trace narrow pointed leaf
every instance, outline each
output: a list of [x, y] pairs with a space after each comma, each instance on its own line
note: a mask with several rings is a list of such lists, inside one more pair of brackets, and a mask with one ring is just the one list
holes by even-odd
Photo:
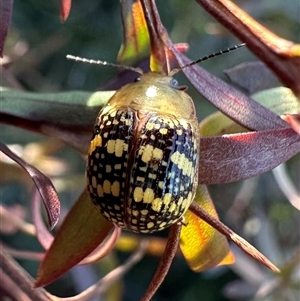
[[[260, 105], [252, 99], [214, 76], [197, 65], [189, 67], [182, 70], [196, 89], [201, 94], [217, 108], [226, 115], [242, 126], [254, 130], [263, 130], [282, 127], [283, 128], [287, 126], [277, 115]], [[167, 32], [161, 23], [153, 0], [144, 0], [145, 4], [143, 4], [145, 15], [149, 30], [151, 40], [159, 40], [154, 44], [161, 49], [168, 49], [169, 59], [165, 61], [169, 62], [175, 58], [179, 66], [183, 66], [192, 62], [179, 52], [174, 46], [169, 38]], [[162, 67], [165, 72], [170, 70], [169, 66], [166, 65]], [[162, 61], [162, 56], [157, 55], [157, 61]], [[152, 32], [150, 24], [152, 24], [153, 30], [153, 37], [151, 34]], [[152, 50], [150, 50], [154, 53], [159, 53]]]
[[92, 127], [99, 111], [102, 107], [115, 92], [114, 91], [98, 92], [93, 93], [78, 91], [55, 93], [40, 93], [26, 92], [4, 89], [1, 90], [1, 109], [0, 116], [2, 122], [25, 129], [58, 138], [79, 150], [83, 153], [87, 153], [87, 151], [92, 131]]
[[[192, 270], [198, 272], [212, 268], [219, 265], [230, 264], [234, 263], [234, 257], [228, 246], [227, 240], [224, 236], [211, 226], [188, 210], [185, 214], [185, 220], [186, 226], [182, 227], [180, 239], [180, 246], [183, 254], [188, 264]], [[211, 199], [205, 186], [199, 185], [197, 189], [197, 193], [194, 201], [212, 216], [218, 218], [217, 214]]]
[[173, 67], [174, 63], [176, 63], [175, 58], [173, 54], [166, 45], [164, 41], [168, 38], [168, 34], [166, 30], [161, 23], [159, 14], [157, 10], [156, 5], [154, 0], [140, 0], [144, 11], [144, 14], [148, 29], [150, 38], [151, 51], [150, 62], [150, 67], [151, 71], [160, 72], [165, 74], [169, 74]]
[[[258, 92], [252, 96], [255, 101], [267, 108], [278, 115], [288, 114], [297, 114], [300, 110], [300, 103], [291, 90], [285, 87], [278, 87]], [[248, 131], [236, 123], [221, 112], [217, 112], [212, 114], [200, 122], [200, 136], [212, 136], [235, 133], [243, 132]]]
[[289, 123], [295, 132], [297, 132], [300, 136], [300, 114], [288, 114], [284, 116], [282, 116], [282, 119]]
[[66, 21], [69, 15], [72, 3], [72, 0], [60, 0], [60, 19], [62, 23]]
[[3, 57], [3, 52], [4, 44], [8, 31], [10, 25], [13, 7], [13, 0], [3, 0], [5, 1], [0, 1], [0, 57]]
[[[266, 108], [262, 106], [249, 97], [209, 73], [199, 66], [195, 65], [188, 68], [183, 69], [183, 71], [192, 84], [197, 90], [201, 94], [212, 104], [218, 109], [243, 127], [254, 130], [262, 130], [288, 127], [286, 123], [282, 122], [281, 118]], [[188, 58], [181, 54], [173, 47], [172, 51], [173, 51], [178, 61], [181, 66], [185, 65], [191, 62]]]
[[227, 0], [196, 0], [200, 5], [242, 41], [246, 43], [250, 50], [262, 60], [277, 76], [283, 84], [292, 89], [296, 96], [300, 94], [300, 79], [299, 75], [300, 63], [300, 45], [284, 39], [280, 38], [257, 22], [231, 1]]
[[192, 202], [189, 208], [190, 211], [216, 229], [237, 245], [241, 249], [253, 258], [267, 267], [276, 272], [280, 272], [280, 270], [269, 260], [261, 253], [254, 247], [244, 239], [238, 235], [225, 225], [218, 219], [207, 213], [207, 211], [200, 206], [196, 202]]
[[50, 179], [34, 167], [30, 165], [23, 160], [10, 150], [7, 146], [0, 142], [0, 151], [5, 154], [17, 163], [28, 173], [34, 182], [42, 198], [47, 213], [48, 219], [49, 224], [51, 229], [54, 228], [58, 221], [60, 213], [60, 204], [57, 193]]
[[89, 92], [77, 91], [54, 93], [46, 93], [26, 92], [7, 89], [3, 89], [1, 92], [1, 117], [3, 116], [4, 121], [9, 122], [9, 117], [13, 117], [30, 122], [34, 122], [38, 125], [42, 123], [50, 125], [58, 125], [62, 127], [90, 127], [94, 122], [99, 111], [102, 107], [115, 92], [113, 91], [97, 92], [91, 93]]
[[59, 277], [64, 273], [77, 264], [93, 251], [107, 236], [114, 226], [104, 218], [98, 211], [89, 198], [88, 192], [85, 189], [84, 191], [70, 211], [67, 216], [57, 234], [53, 243], [47, 253], [39, 269], [35, 285], [38, 286], [43, 286], [50, 283]]
[[227, 183], [242, 180], [261, 174], [274, 168], [280, 164], [286, 161], [295, 155], [300, 152], [300, 137], [292, 128], [280, 129], [236, 134], [212, 137], [203, 137], [201, 140], [201, 151], [199, 169], [199, 183], [204, 184], [212, 184]]
[[227, 75], [230, 80], [233, 84], [237, 85], [247, 92], [247, 94], [251, 95], [260, 91], [277, 87], [281, 86], [281, 84], [277, 78], [265, 64], [259, 61], [255, 61], [251, 62], [245, 62], [237, 65], [230, 69], [224, 70], [224, 74]]
[[131, 0], [129, 1], [122, 1], [121, 4], [122, 13], [123, 33], [123, 43], [119, 52], [118, 57], [118, 62], [125, 65], [132, 65], [145, 58], [149, 56], [150, 52], [150, 44], [148, 30], [143, 11], [140, 1], [135, 1]]
[[180, 238], [180, 234], [182, 226], [180, 223], [178, 223], [171, 226], [166, 246], [156, 271], [144, 295], [141, 299], [141, 301], [150, 301], [157, 290], [165, 278], [168, 272], [172, 262], [175, 256], [177, 251]]

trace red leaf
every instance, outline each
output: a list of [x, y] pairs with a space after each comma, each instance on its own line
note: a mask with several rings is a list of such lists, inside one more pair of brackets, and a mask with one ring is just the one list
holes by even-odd
[[204, 184], [215, 184], [232, 182], [242, 180], [261, 174], [274, 168], [280, 164], [286, 161], [300, 151], [300, 136], [290, 128], [287, 129], [281, 129], [235, 134], [212, 137], [205, 137], [201, 138], [201, 150], [199, 176], [199, 183]]
[[274, 72], [284, 85], [292, 89], [295, 95], [300, 95], [300, 90], [299, 72], [300, 64], [300, 46], [290, 41], [280, 38], [257, 22], [231, 1], [227, 0], [196, 0], [200, 5], [242, 41], [246, 43], [251, 51], [257, 56]]
[[60, 18], [61, 22], [65, 22], [69, 15], [72, 3], [72, 0], [60, 0]]
[[57, 234], [39, 269], [35, 285], [38, 286], [43, 286], [48, 284], [55, 280], [71, 268], [77, 264], [93, 251], [107, 236], [113, 227], [113, 224], [107, 221], [99, 212], [89, 198], [88, 192], [85, 189], [79, 199], [69, 212]]
[[60, 212], [60, 203], [58, 198], [57, 193], [50, 179], [34, 167], [28, 164], [10, 150], [7, 146], [0, 142], [0, 150], [17, 163], [30, 175], [36, 186], [41, 196], [47, 212], [48, 217], [48, 221], [51, 229], [55, 226], [58, 221]]
[[[201, 94], [212, 104], [223, 113], [241, 125], [249, 129], [256, 130], [263, 130], [287, 127], [287, 124], [283, 122], [279, 116], [259, 104], [249, 97], [214, 76], [197, 65], [196, 65], [183, 69], [183, 71], [192, 84], [197, 90]], [[183, 55], [177, 52], [175, 48], [172, 46], [175, 55], [180, 65], [182, 66], [190, 63], [191, 61]]]

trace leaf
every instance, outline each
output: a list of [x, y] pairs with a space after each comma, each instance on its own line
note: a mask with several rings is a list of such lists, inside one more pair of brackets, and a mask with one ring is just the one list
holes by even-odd
[[34, 286], [43, 286], [49, 284], [82, 260], [94, 250], [107, 236], [109, 232], [113, 229], [113, 225], [104, 218], [98, 211], [92, 202], [89, 198], [88, 192], [85, 189], [84, 191], [76, 203], [69, 212], [57, 234], [53, 243], [47, 253], [39, 269], [36, 281]]
[[296, 154], [300, 151], [300, 136], [290, 128], [285, 129], [280, 129], [236, 134], [212, 137], [205, 137], [201, 139], [201, 148], [199, 170], [199, 183], [208, 185], [212, 184], [227, 183], [246, 179], [263, 173], [274, 168], [278, 165], [286, 161]]
[[300, 136], [300, 114], [288, 114], [284, 116], [282, 116], [282, 119], [289, 123], [295, 132], [297, 132]]
[[[266, 108], [262, 106], [249, 97], [209, 73], [197, 65], [195, 65], [188, 68], [183, 69], [183, 71], [192, 84], [197, 90], [201, 94], [212, 104], [219, 110], [237, 123], [246, 128], [254, 130], [263, 130], [287, 127], [287, 124], [282, 121], [281, 118]], [[190, 63], [191, 61], [183, 55], [179, 53], [171, 44], [170, 46], [180, 65], [182, 66]]]
[[[226, 239], [224, 235], [220, 233], [215, 229], [204, 221], [188, 210], [184, 215], [186, 226], [182, 227], [180, 239], [180, 247], [185, 258], [191, 269], [197, 272], [203, 271], [215, 267], [219, 265], [230, 264], [234, 263], [234, 255], [230, 250]], [[212, 216], [218, 218], [217, 214], [211, 199], [205, 186], [199, 184], [194, 201]]]
[[60, 213], [60, 204], [57, 193], [50, 179], [34, 167], [30, 165], [23, 160], [11, 151], [7, 146], [0, 142], [0, 150], [14, 161], [20, 165], [30, 176], [34, 182], [42, 198], [47, 214], [50, 227], [52, 229], [54, 228], [58, 221]]
[[248, 62], [242, 63], [230, 69], [223, 71], [227, 75], [231, 82], [237, 85], [243, 89], [246, 90], [247, 94], [253, 94], [258, 92], [264, 90], [276, 87], [281, 86], [281, 85], [277, 78], [265, 64], [259, 61], [252, 62]]
[[69, 15], [72, 3], [72, 0], [60, 0], [60, 19], [62, 23], [66, 21]]
[[119, 52], [118, 57], [118, 62], [125, 65], [132, 65], [149, 56], [150, 52], [150, 44], [148, 30], [143, 11], [140, 1], [132, 0], [128, 1], [121, 1], [122, 16], [123, 30], [123, 43]]
[[1, 114], [8, 118], [11, 117], [16, 117], [22, 120], [27, 121], [34, 122], [38, 124], [58, 125], [62, 127], [89, 126], [89, 127], [93, 124], [99, 111], [102, 107], [115, 92], [114, 91], [96, 92], [92, 93], [88, 92], [77, 91], [54, 93], [45, 93], [27, 92], [4, 89], [1, 93]]
[[2, 122], [25, 129], [58, 138], [72, 146], [85, 154], [87, 151], [91, 136], [93, 124], [99, 111], [102, 107], [115, 92], [114, 91], [98, 92], [93, 93], [77, 91], [57, 93], [40, 93], [26, 92], [4, 89], [1, 93], [1, 110], [0, 114]]
[[4, 44], [8, 31], [10, 25], [13, 7], [13, 0], [3, 0], [5, 1], [0, 1], [0, 57], [3, 57], [3, 52]]
[[[283, 128], [287, 126], [277, 115], [273, 113], [239, 91], [230, 86], [221, 80], [217, 78], [197, 65], [192, 66], [182, 70], [199, 93], [201, 94], [217, 108], [226, 115], [241, 125], [249, 129], [256, 130], [263, 130], [281, 127]], [[179, 66], [184, 66], [190, 64], [192, 60], [190, 60], [180, 53], [172, 43], [165, 29], [161, 23], [155, 6], [153, 1], [149, 1], [145, 5], [149, 12], [149, 23], [153, 25], [151, 22], [155, 20], [155, 24], [152, 37], [150, 29], [150, 33], [151, 43], [156, 35], [160, 42], [155, 43], [156, 48], [157, 47], [165, 45], [163, 49], [168, 49], [169, 58], [165, 61], [169, 62], [176, 59]], [[169, 67], [165, 70], [169, 71]]]
[[168, 74], [173, 69], [173, 65], [177, 63], [172, 52], [167, 46], [165, 42], [168, 38], [168, 34], [166, 30], [161, 23], [159, 14], [156, 7], [154, 0], [141, 0], [145, 18], [148, 28], [150, 39], [151, 50], [150, 61], [150, 70], [154, 72], [160, 72], [164, 74]]
[[200, 5], [222, 24], [232, 32], [237, 38], [246, 43], [248, 48], [268, 66], [277, 76], [283, 84], [292, 89], [296, 96], [300, 94], [300, 79], [299, 75], [300, 63], [300, 45], [284, 39], [280, 38], [257, 22], [253, 19], [245, 12], [229, 0], [196, 0]]
[[195, 202], [193, 202], [188, 209], [201, 219], [208, 223], [210, 225], [224, 235], [234, 243], [246, 253], [256, 260], [275, 272], [280, 272], [280, 270], [260, 252], [244, 239], [238, 235], [233, 231], [221, 222], [218, 219], [211, 215], [204, 209]]
[[[257, 102], [270, 110], [278, 115], [287, 114], [287, 113], [294, 114], [300, 111], [300, 104], [295, 96], [290, 89], [283, 87], [278, 87], [271, 89], [262, 91], [257, 93], [252, 96]], [[244, 132], [248, 130], [242, 127], [226, 116], [222, 112], [217, 112], [212, 114], [200, 122], [200, 136], [212, 136], [235, 133]]]

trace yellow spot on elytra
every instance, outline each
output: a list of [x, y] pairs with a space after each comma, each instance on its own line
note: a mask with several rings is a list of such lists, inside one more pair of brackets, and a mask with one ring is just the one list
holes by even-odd
[[158, 148], [154, 148], [153, 151], [153, 159], [157, 160], [161, 160], [163, 157], [163, 152], [162, 150]]
[[115, 152], [115, 146], [116, 140], [109, 140], [107, 143], [107, 152], [111, 154]]
[[132, 213], [133, 216], [138, 216], [139, 215], [139, 211], [137, 210], [133, 210]]
[[101, 185], [99, 183], [97, 186], [97, 193], [98, 197], [103, 197], [104, 196], [103, 193], [103, 189]]
[[114, 169], [117, 170], [121, 169], [122, 165], [121, 167], [121, 164], [115, 164]]
[[103, 189], [104, 193], [109, 194], [111, 193], [111, 185], [109, 181], [107, 180], [105, 180], [103, 184]]
[[159, 228], [161, 228], [166, 227], [164, 226], [168, 223], [165, 222], [163, 222], [159, 224]]
[[140, 182], [144, 182], [145, 180], [145, 178], [143, 177], [139, 177], [139, 176], [135, 179]]
[[126, 141], [119, 139], [117, 139], [115, 145], [115, 153], [116, 157], [122, 157], [123, 152], [124, 148], [124, 142]]
[[154, 129], [155, 125], [154, 123], [148, 122], [145, 127], [146, 129], [150, 131]]
[[137, 224], [138, 223], [137, 219], [132, 219], [131, 222], [133, 224]]
[[174, 212], [177, 206], [176, 207], [176, 203], [172, 203], [169, 208], [168, 210], [170, 213]]
[[157, 175], [152, 173], [149, 173], [148, 176], [149, 179], [154, 179], [154, 181], [157, 177]]
[[165, 128], [163, 128], [158, 131], [163, 135], [167, 134], [168, 132], [169, 131]]
[[91, 154], [97, 147], [101, 147], [102, 145], [102, 139], [100, 135], [98, 135], [100, 134], [96, 135], [90, 143], [89, 149], [88, 153], [89, 153], [90, 156]]
[[142, 210], [141, 211], [142, 216], [143, 215], [147, 215], [149, 211], [146, 209]]
[[153, 152], [153, 146], [148, 144], [147, 144], [144, 149], [143, 152], [141, 160], [146, 163], [147, 163], [151, 160]]
[[119, 205], [114, 205], [114, 209], [117, 211], [121, 211], [119, 210], [121, 209]]
[[183, 197], [180, 197], [177, 203], [178, 208], [182, 203], [183, 201]]
[[114, 181], [111, 187], [112, 194], [113, 196], [118, 197], [120, 193], [120, 183], [118, 181]]
[[152, 210], [157, 211], [155, 212], [159, 212], [161, 210], [162, 202], [161, 198], [155, 198], [152, 202], [152, 207], [151, 205]]
[[150, 229], [154, 227], [154, 223], [152, 222], [148, 222], [147, 224], [147, 228]]
[[186, 209], [185, 208], [187, 207], [188, 201], [187, 199], [184, 199], [182, 203], [182, 208]]
[[172, 197], [170, 193], [166, 193], [163, 198], [163, 202], [165, 206], [168, 206], [169, 205], [171, 201], [171, 197]]
[[176, 164], [179, 169], [184, 170], [184, 172], [186, 175], [191, 172], [191, 162], [186, 158], [184, 154], [182, 154], [177, 151], [176, 152], [172, 154], [170, 158], [173, 163]]
[[143, 198], [144, 193], [142, 188], [140, 187], [136, 187], [134, 191], [133, 196], [135, 202], [141, 202]]
[[161, 125], [159, 124], [155, 124], [155, 129], [158, 129], [156, 130], [160, 129]]
[[143, 166], [145, 167], [139, 167], [139, 170], [143, 171], [141, 172], [146, 172], [147, 168], [147, 166]]
[[163, 181], [159, 181], [158, 186], [161, 190], [162, 189], [164, 188], [164, 182]]
[[112, 170], [111, 165], [106, 165], [106, 173], [110, 173]]
[[110, 218], [110, 214], [107, 212], [103, 212], [106, 217]]
[[154, 191], [152, 189], [148, 188], [147, 187], [144, 193], [143, 199], [143, 203], [151, 203], [154, 199]]
[[92, 179], [92, 185], [95, 189], [97, 186], [97, 180], [95, 176], [93, 176]]

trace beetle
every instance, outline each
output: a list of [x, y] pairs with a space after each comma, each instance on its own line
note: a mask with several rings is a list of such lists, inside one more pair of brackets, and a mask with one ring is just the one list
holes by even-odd
[[198, 179], [199, 144], [198, 123], [194, 105], [192, 99], [183, 91], [178, 88], [177, 83], [172, 77], [151, 72], [141, 75], [136, 82], [128, 84], [117, 91], [99, 113], [96, 120], [88, 154], [86, 173], [88, 191], [92, 200], [103, 216], [119, 227], [136, 232], [144, 233], [162, 230], [179, 221], [191, 203], [195, 195]]
[[79, 61], [129, 69], [140, 74], [136, 81], [128, 84], [117, 91], [100, 111], [96, 119], [88, 153], [86, 171], [87, 189], [91, 199], [103, 216], [117, 226], [124, 229], [139, 233], [148, 233], [162, 230], [177, 222], [184, 223], [184, 214], [189, 207], [194, 198], [198, 182], [198, 173], [200, 142], [196, 112], [193, 101], [178, 85], [176, 80], [172, 76], [182, 69], [208, 59], [239, 48], [246, 44], [241, 44], [204, 57], [180, 68], [172, 70], [167, 76], [156, 72], [143, 73], [141, 69], [81, 58], [68, 55], [67, 58]]

